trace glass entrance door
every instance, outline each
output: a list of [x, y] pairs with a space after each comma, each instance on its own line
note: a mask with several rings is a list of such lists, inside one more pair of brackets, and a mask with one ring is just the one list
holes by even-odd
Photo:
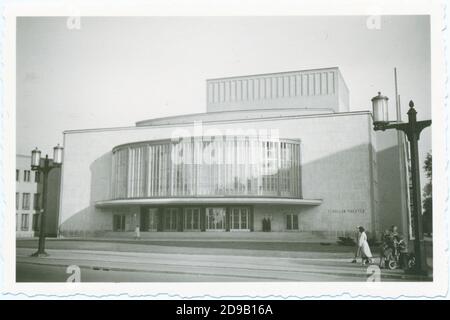
[[156, 208], [144, 208], [141, 210], [140, 223], [140, 230], [143, 231], [157, 231], [158, 219], [158, 209]]
[[248, 231], [250, 230], [249, 221], [249, 209], [247, 208], [231, 208], [230, 219], [230, 231]]
[[200, 208], [185, 208], [184, 211], [184, 230], [189, 231], [199, 231], [200, 229]]
[[116, 215], [113, 215], [113, 231], [125, 231], [125, 215], [118, 214], [114, 214]]
[[225, 231], [225, 222], [226, 212], [225, 208], [206, 208], [206, 230], [209, 231]]
[[178, 224], [179, 214], [178, 215], [179, 209], [177, 208], [165, 208], [164, 211], [164, 231], [177, 231]]

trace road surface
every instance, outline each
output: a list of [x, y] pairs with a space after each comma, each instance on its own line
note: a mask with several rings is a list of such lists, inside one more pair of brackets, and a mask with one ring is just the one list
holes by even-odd
[[[350, 263], [352, 255], [353, 248], [334, 245], [328, 246], [317, 244], [290, 244], [246, 243], [230, 242], [226, 243], [195, 242], [195, 244], [170, 242], [98, 241], [87, 241], [61, 240], [47, 241], [48, 257], [37, 258], [29, 256], [36, 250], [36, 241], [17, 241], [17, 249], [16, 278], [17, 282], [65, 282], [71, 274], [67, 274], [67, 268], [74, 265], [80, 268], [80, 281], [85, 282], [229, 282], [244, 281], [259, 282], [282, 281], [366, 281], [369, 274], [366, 266]], [[380, 281], [407, 281], [430, 280], [407, 275], [401, 270], [381, 270]]]

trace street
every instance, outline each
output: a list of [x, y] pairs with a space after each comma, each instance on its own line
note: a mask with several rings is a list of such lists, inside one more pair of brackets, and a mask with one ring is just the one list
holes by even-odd
[[[366, 266], [350, 263], [353, 253], [353, 247], [340, 246], [336, 244], [322, 245], [318, 243], [283, 243], [219, 241], [212, 242], [202, 241], [173, 241], [93, 240], [65, 240], [47, 240], [48, 257], [35, 258], [30, 256], [37, 248], [37, 240], [17, 240], [17, 251], [16, 278], [17, 282], [65, 282], [72, 275], [66, 271], [69, 266], [79, 266], [80, 282], [237, 282], [248, 281], [252, 282], [287, 281], [367, 281], [369, 274]], [[425, 279], [406, 274], [401, 270], [384, 270], [380, 270], [380, 281], [413, 281], [424, 280], [431, 281], [431, 277]]]

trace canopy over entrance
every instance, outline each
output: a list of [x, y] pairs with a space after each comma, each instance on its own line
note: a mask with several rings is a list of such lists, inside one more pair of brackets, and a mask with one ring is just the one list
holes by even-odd
[[322, 199], [305, 199], [266, 197], [210, 197], [180, 198], [156, 198], [134, 199], [105, 200], [96, 202], [96, 207], [110, 207], [121, 206], [144, 205], [192, 205], [196, 204], [199, 205], [222, 204], [265, 204], [288, 205], [316, 206], [322, 203]]

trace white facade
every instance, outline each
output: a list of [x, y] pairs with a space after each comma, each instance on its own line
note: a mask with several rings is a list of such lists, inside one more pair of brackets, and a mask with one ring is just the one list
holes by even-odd
[[[256, 200], [247, 204], [254, 205], [255, 232], [262, 226], [258, 221], [267, 215], [275, 220], [272, 231], [281, 231], [286, 213], [294, 212], [299, 215], [299, 230], [339, 234], [353, 231], [356, 225], [363, 225], [373, 232], [382, 230], [380, 211], [392, 211], [382, 207], [401, 202], [400, 194], [388, 186], [382, 191], [383, 197], [389, 197], [381, 201], [378, 181], [378, 175], [392, 163], [379, 163], [377, 159], [384, 151], [376, 148], [370, 113], [364, 112], [281, 118], [273, 118], [216, 123], [203, 122], [204, 131], [225, 132], [236, 128], [237, 123], [242, 131], [258, 129], [269, 130], [274, 129], [279, 131], [280, 138], [299, 139], [301, 143], [302, 198], [292, 205], [286, 205], [276, 199], [272, 199], [272, 206], [258, 204]], [[138, 214], [140, 205], [161, 205], [161, 198], [121, 201], [114, 202], [111, 192], [112, 151], [115, 146], [132, 142], [165, 139], [172, 136], [174, 130], [182, 129], [194, 133], [194, 125], [168, 125], [97, 130], [70, 131], [65, 133], [65, 161], [63, 168], [62, 196], [60, 225], [61, 231], [79, 233], [112, 230], [112, 215], [115, 209], [131, 214]], [[209, 200], [192, 198], [189, 203], [205, 205]], [[181, 205], [186, 204], [186, 200], [178, 202], [165, 203]], [[399, 217], [403, 214], [399, 212], [394, 215]], [[222, 202], [232, 202], [232, 198]], [[310, 201], [304, 204], [300, 200]]]
[[[397, 136], [385, 132], [381, 134], [373, 132], [371, 114], [367, 112], [345, 112], [348, 107], [348, 93], [345, 86], [344, 94], [328, 95], [311, 97], [311, 108], [297, 108], [283, 104], [278, 108], [249, 110], [245, 104], [212, 105], [216, 98], [208, 97], [208, 111], [221, 110], [216, 112], [148, 120], [137, 122], [136, 127], [66, 131], [64, 135], [65, 159], [62, 169], [62, 189], [59, 228], [62, 235], [98, 235], [113, 231], [133, 231], [137, 224], [147, 232], [167, 231], [264, 231], [264, 224], [270, 219], [270, 232], [309, 232], [329, 238], [354, 234], [356, 226], [362, 225], [374, 236], [392, 224], [406, 229], [403, 187], [400, 173], [405, 168], [400, 160]], [[179, 136], [194, 140], [209, 137], [236, 137], [236, 148], [226, 149], [222, 147], [209, 149], [208, 154], [217, 154], [224, 150], [236, 160], [242, 156], [244, 165], [239, 164], [221, 167], [189, 167], [184, 161], [177, 168], [166, 155], [174, 155]], [[258, 171], [247, 164], [252, 148], [239, 149], [239, 143], [252, 143], [252, 136], [270, 133], [277, 152], [283, 152], [283, 141], [295, 141], [293, 170], [289, 177], [295, 177], [295, 192], [284, 192], [282, 185], [286, 177], [281, 156], [275, 157], [271, 165], [263, 150]], [[193, 142], [193, 150], [175, 153], [194, 158], [203, 151]], [[332, 68], [324, 73], [336, 72], [336, 82], [340, 77], [337, 68]], [[201, 189], [204, 179], [212, 179], [205, 189]], [[279, 103], [270, 97], [267, 106]], [[265, 172], [268, 166], [275, 168], [272, 174]], [[211, 87], [213, 82], [208, 81], [208, 91]], [[194, 165], [205, 166], [204, 161]], [[204, 173], [210, 169], [211, 177]]]

